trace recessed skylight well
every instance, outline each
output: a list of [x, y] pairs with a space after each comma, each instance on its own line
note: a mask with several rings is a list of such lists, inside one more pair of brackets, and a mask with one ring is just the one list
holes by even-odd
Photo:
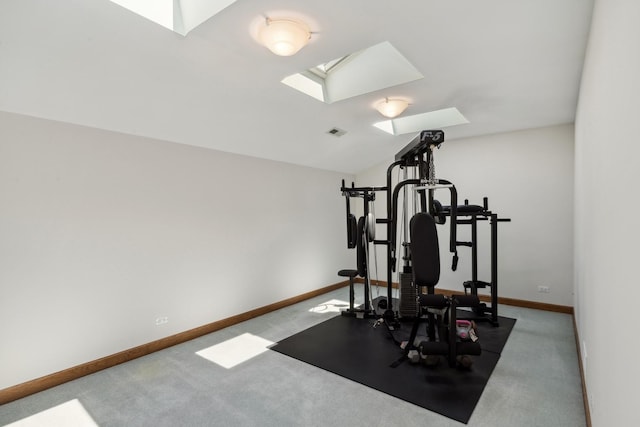
[[123, 7], [160, 25], [184, 36], [189, 32], [237, 0], [110, 0]]
[[375, 123], [374, 126], [392, 135], [399, 135], [421, 131], [425, 129], [442, 128], [461, 124], [470, 123], [460, 112], [456, 107], [449, 108], [393, 119]]
[[325, 102], [324, 84], [322, 79], [308, 71], [301, 73], [291, 75], [282, 80], [283, 83], [320, 101]]
[[283, 83], [312, 97], [328, 104], [423, 78], [422, 74], [396, 49], [388, 42], [383, 42], [355, 53], [338, 58], [299, 73], [289, 76], [282, 80]]

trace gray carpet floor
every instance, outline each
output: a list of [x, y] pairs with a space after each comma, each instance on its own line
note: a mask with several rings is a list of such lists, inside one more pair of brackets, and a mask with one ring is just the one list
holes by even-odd
[[[228, 369], [199, 356], [196, 352], [246, 333], [276, 342], [336, 315], [321, 304], [331, 300], [348, 301], [348, 288], [343, 288], [196, 339], [10, 403], [0, 406], [0, 422], [2, 426], [23, 420], [22, 425], [35, 425], [35, 415], [76, 398], [97, 426], [344, 426], [459, 426], [463, 424], [273, 351], [267, 351]], [[527, 426], [580, 427], [586, 425], [572, 316], [569, 315], [500, 305], [499, 315], [518, 319], [497, 365], [468, 424], [475, 427]], [[47, 427], [70, 426], [69, 421], [48, 422]], [[356, 295], [363, 295], [359, 288]]]

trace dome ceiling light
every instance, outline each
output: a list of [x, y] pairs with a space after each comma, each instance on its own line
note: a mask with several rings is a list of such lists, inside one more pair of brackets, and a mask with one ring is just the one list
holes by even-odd
[[259, 37], [262, 43], [273, 53], [280, 56], [291, 56], [297, 53], [301, 49], [308, 44], [311, 36], [311, 31], [305, 23], [291, 19], [275, 19], [267, 18], [264, 25], [259, 32]]
[[409, 104], [407, 100], [401, 99], [393, 99], [385, 98], [385, 99], [377, 103], [375, 107], [378, 112], [384, 116], [390, 118], [394, 118], [398, 116], [404, 112]]

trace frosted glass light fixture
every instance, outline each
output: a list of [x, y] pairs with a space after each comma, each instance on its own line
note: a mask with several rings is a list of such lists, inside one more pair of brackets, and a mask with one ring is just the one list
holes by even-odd
[[295, 54], [309, 42], [311, 34], [309, 27], [304, 23], [299, 21], [288, 19], [273, 19], [267, 18], [264, 27], [260, 30], [259, 37], [263, 44], [273, 53], [280, 56], [290, 56]]
[[390, 118], [394, 118], [398, 116], [404, 112], [409, 105], [408, 101], [401, 99], [393, 99], [385, 98], [385, 99], [377, 103], [375, 107], [383, 116]]

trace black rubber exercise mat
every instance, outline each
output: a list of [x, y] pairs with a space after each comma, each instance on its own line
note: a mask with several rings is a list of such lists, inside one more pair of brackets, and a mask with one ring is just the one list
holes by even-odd
[[[337, 316], [283, 340], [270, 348], [275, 351], [326, 370], [463, 423], [468, 422], [490, 376], [500, 357], [500, 353], [515, 323], [514, 319], [499, 317], [499, 328], [486, 323], [478, 323], [478, 331], [483, 350], [481, 356], [473, 356], [473, 367], [469, 370], [450, 368], [443, 357], [437, 367], [428, 367], [406, 361], [393, 369], [390, 365], [402, 356], [402, 351], [394, 341], [384, 325], [373, 327], [373, 319], [360, 319], [344, 316]], [[393, 333], [396, 339], [404, 334], [409, 335], [411, 323], [407, 323]]]

